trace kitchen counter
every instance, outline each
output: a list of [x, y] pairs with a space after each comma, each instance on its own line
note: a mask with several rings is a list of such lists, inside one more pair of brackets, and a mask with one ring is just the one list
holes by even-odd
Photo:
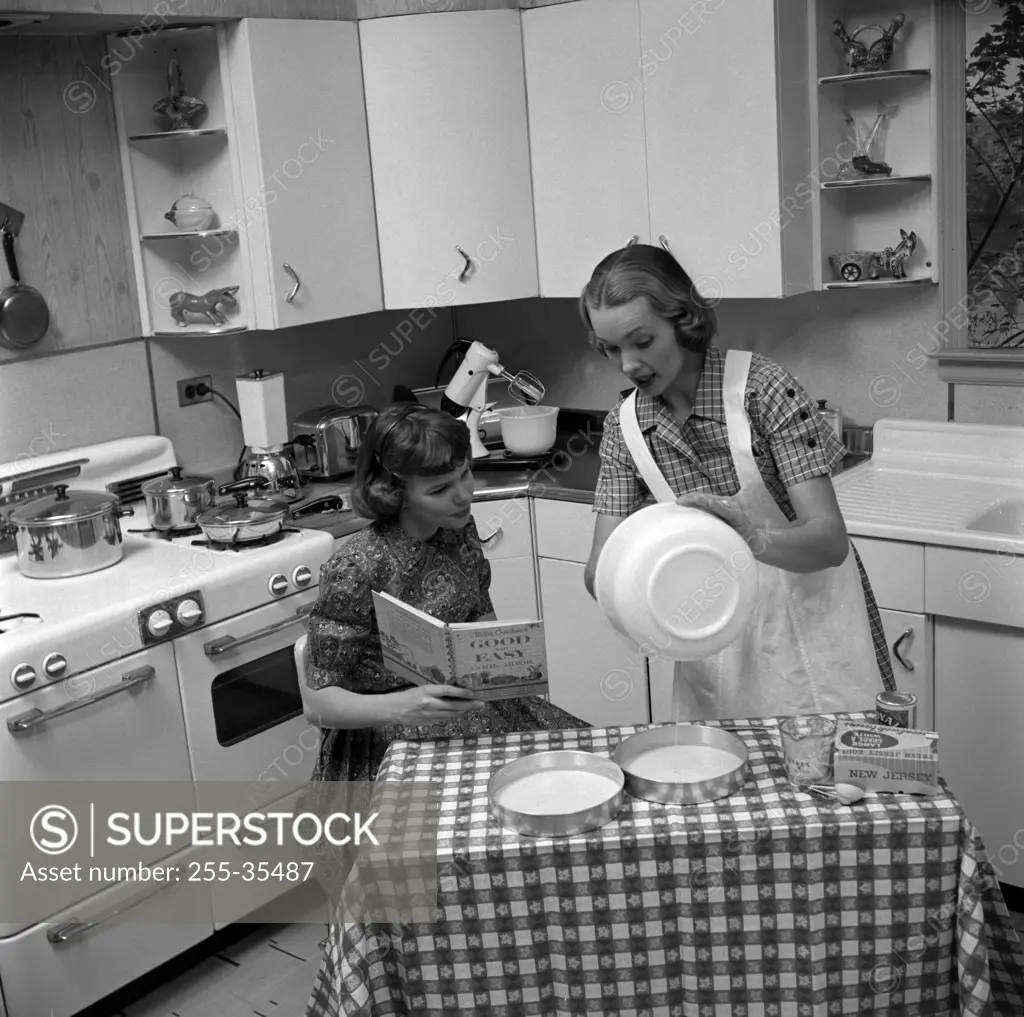
[[[474, 502], [486, 502], [528, 497], [565, 501], [588, 505], [592, 504], [600, 467], [599, 449], [604, 411], [563, 410], [560, 414], [555, 450], [547, 464], [531, 469], [480, 469], [475, 472]], [[349, 512], [332, 512], [295, 519], [293, 525], [327, 530], [339, 539], [365, 527], [369, 522]], [[351, 483], [314, 483], [303, 488], [304, 498], [295, 505], [301, 506], [315, 499], [348, 492]], [[851, 453], [842, 460], [842, 472], [867, 461], [869, 456]], [[219, 484], [231, 478], [231, 469], [217, 473]]]

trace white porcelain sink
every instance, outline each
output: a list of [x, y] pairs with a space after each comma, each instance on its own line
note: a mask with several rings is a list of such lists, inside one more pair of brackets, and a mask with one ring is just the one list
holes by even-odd
[[966, 529], [976, 531], [1024, 537], [1024, 500], [1017, 499], [1000, 502], [967, 524]]

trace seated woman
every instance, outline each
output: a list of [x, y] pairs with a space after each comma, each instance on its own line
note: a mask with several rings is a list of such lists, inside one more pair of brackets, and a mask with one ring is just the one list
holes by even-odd
[[481, 702], [468, 690], [452, 686], [412, 685], [384, 669], [371, 592], [385, 592], [448, 623], [494, 619], [489, 590], [491, 575], [470, 510], [474, 486], [466, 425], [444, 413], [415, 404], [400, 404], [384, 410], [371, 428], [359, 455], [352, 493], [354, 511], [374, 522], [351, 538], [322, 569], [318, 600], [310, 616], [308, 686], [304, 693], [306, 716], [324, 730], [313, 781], [373, 781], [389, 744], [395, 740], [424, 740], [482, 734], [588, 727], [586, 723], [537, 696]]

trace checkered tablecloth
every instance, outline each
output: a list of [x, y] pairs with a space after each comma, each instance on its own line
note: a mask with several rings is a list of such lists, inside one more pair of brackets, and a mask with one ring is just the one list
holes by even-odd
[[536, 733], [392, 745], [378, 779], [389, 782], [428, 781], [441, 787], [443, 804], [437, 837], [440, 920], [421, 926], [333, 924], [309, 1015], [467, 1013], [493, 1015], [586, 1014], [690, 1017], [814, 1017], [855, 1013], [902, 1017], [955, 1014], [1024, 1015], [1024, 956], [976, 830], [948, 791], [933, 797], [870, 794], [856, 806], [842, 807], [793, 790], [785, 775], [777, 720], [720, 722], [743, 738], [750, 753], [749, 781], [723, 801], [687, 806], [660, 805], [627, 796], [618, 819], [597, 831], [568, 838], [532, 839], [499, 828], [489, 813], [486, 783], [497, 768], [525, 753], [565, 748], [607, 755], [638, 727]]

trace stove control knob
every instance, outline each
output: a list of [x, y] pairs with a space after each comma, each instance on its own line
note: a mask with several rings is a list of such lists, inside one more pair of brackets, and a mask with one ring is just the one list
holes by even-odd
[[191, 599], [185, 599], [178, 606], [175, 613], [176, 619], [182, 626], [189, 627], [197, 623], [202, 618], [202, 610], [198, 603]]
[[26, 663], [21, 663], [14, 668], [11, 673], [11, 681], [14, 687], [18, 690], [24, 690], [28, 688], [34, 683], [37, 676], [34, 668], [30, 665]]
[[67, 660], [61, 653], [51, 653], [44, 658], [43, 663], [43, 671], [50, 680], [61, 677], [67, 669]]
[[153, 636], [159, 638], [165, 635], [169, 631], [173, 624], [173, 620], [170, 614], [166, 610], [160, 609], [152, 612], [149, 617], [146, 623], [146, 627], [149, 633]]
[[302, 588], [306, 587], [312, 582], [312, 572], [307, 566], [299, 566], [292, 572], [292, 580], [297, 587]]
[[271, 594], [280, 597], [287, 593], [289, 585], [287, 577], [282, 574], [276, 574], [271, 577], [268, 586]]

